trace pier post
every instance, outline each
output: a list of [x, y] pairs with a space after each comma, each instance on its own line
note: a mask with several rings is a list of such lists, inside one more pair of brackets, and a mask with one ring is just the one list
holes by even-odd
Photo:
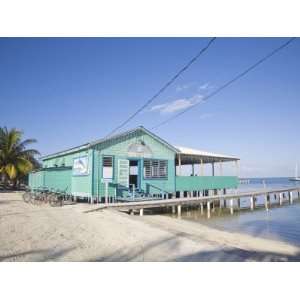
[[241, 202], [239, 197], [237, 200], [238, 209], [240, 210], [240, 206]]
[[233, 199], [230, 199], [230, 212], [232, 215], [234, 211], [233, 206]]
[[226, 200], [226, 198], [223, 199], [223, 205], [225, 209], [227, 207], [226, 203], [227, 205]]
[[212, 212], [215, 212], [215, 201], [212, 201]]
[[267, 212], [269, 210], [268, 203], [268, 196], [266, 193], [265, 198], [265, 208]]
[[211, 204], [209, 200], [207, 203], [207, 218], [210, 218], [210, 206]]
[[254, 198], [252, 195], [250, 198], [250, 209], [253, 210], [254, 210]]
[[289, 193], [289, 198], [290, 204], [293, 204], [293, 194], [291, 190]]
[[144, 212], [142, 207], [139, 212], [140, 216], [143, 216]]
[[173, 204], [172, 209], [172, 214], [175, 214], [176, 212], [176, 208]]
[[274, 197], [275, 202], [277, 199], [277, 194], [275, 192]]
[[283, 193], [279, 193], [279, 205], [281, 206], [283, 202]]
[[181, 216], [181, 205], [177, 205], [177, 210], [178, 216]]
[[204, 211], [204, 206], [202, 202], [200, 204], [201, 215], [203, 215]]

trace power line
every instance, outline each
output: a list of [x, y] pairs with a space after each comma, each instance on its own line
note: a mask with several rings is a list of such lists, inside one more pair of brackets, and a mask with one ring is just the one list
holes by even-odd
[[153, 96], [127, 119], [109, 133], [106, 137], [108, 137], [113, 134], [124, 126], [129, 122], [138, 114], [143, 110], [150, 104], [162, 93], [184, 72], [205, 52], [215, 40], [217, 38], [213, 37], [215, 38], [211, 38], [207, 45], [198, 52], [196, 56], [195, 56], [181, 69], [177, 72], [175, 76], [174, 76]]
[[258, 66], [281, 50], [286, 47], [296, 39], [296, 37], [290, 39], [279, 47], [275, 49], [271, 52], [259, 60], [244, 71], [217, 89], [213, 92], [203, 98], [202, 97], [202, 101], [197, 103], [192, 106], [191, 106], [177, 114], [158, 124], [151, 128], [151, 129], [155, 129], [162, 126], [180, 116], [190, 110], [204, 101], [205, 101], [214, 96], [233, 83], [243, 77], [248, 73]]

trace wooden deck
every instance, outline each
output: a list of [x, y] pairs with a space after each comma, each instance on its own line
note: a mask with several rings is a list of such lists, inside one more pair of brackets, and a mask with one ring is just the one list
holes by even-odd
[[265, 207], [268, 211], [270, 207], [270, 198], [272, 194], [280, 206], [286, 200], [293, 204], [294, 197], [294, 193], [297, 193], [297, 199], [300, 195], [300, 187], [288, 187], [290, 188], [267, 189], [263, 189], [252, 191], [248, 191], [236, 193], [223, 194], [211, 196], [181, 198], [179, 198], [152, 200], [151, 199], [143, 201], [120, 203], [110, 203], [106, 205], [103, 204], [95, 208], [88, 211], [89, 212], [95, 211], [107, 208], [123, 210], [127, 210], [133, 213], [135, 210], [139, 210], [139, 214], [143, 216], [143, 210], [148, 208], [171, 207], [174, 214], [176, 212], [180, 215], [182, 206], [193, 205], [199, 205], [202, 211], [206, 207], [208, 217], [210, 217], [211, 204], [212, 205], [217, 202], [219, 203], [223, 202], [224, 207], [227, 207], [227, 203], [229, 200], [229, 207], [232, 214], [234, 209], [233, 200], [243, 198], [249, 198], [249, 207], [252, 211], [255, 207], [256, 197], [260, 196], [264, 196], [265, 200]]

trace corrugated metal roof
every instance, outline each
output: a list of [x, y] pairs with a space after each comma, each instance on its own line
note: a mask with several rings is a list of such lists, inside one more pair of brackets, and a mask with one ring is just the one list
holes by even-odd
[[201, 150], [197, 149], [190, 148], [179, 146], [175, 146], [178, 150], [178, 154], [193, 156], [198, 156], [205, 157], [216, 158], [222, 160], [239, 160], [239, 158], [232, 156], [225, 155], [221, 154], [218, 154]]
[[41, 159], [48, 159], [76, 152], [81, 150], [88, 149], [93, 146], [126, 136], [137, 131], [142, 131], [148, 134], [173, 151], [177, 154], [181, 154], [185, 156], [206, 157], [210, 159], [210, 160], [217, 159], [225, 161], [239, 160], [239, 158], [231, 156], [213, 153], [205, 151], [184, 147], [178, 146], [174, 146], [170, 144], [166, 141], [142, 126], [126, 131], [125, 132], [108, 137], [96, 140], [92, 142], [81, 145], [77, 147], [70, 148], [59, 152], [41, 157]]
[[41, 157], [42, 161], [44, 159], [48, 159], [67, 154], [73, 153], [81, 150], [90, 148], [92, 146], [97, 145], [113, 140], [121, 138], [137, 131], [142, 131], [151, 136], [155, 139], [157, 140], [176, 153], [177, 149], [173, 146], [158, 136], [148, 130], [142, 126], [139, 126], [139, 127], [129, 130], [119, 134], [115, 134], [115, 135], [100, 139], [81, 145], [77, 147], [69, 148], [69, 149], [58, 152], [44, 156]]
[[158, 141], [163, 144], [167, 147], [171, 149], [172, 151], [176, 152], [177, 150], [174, 146], [170, 144], [166, 141], [153, 133], [142, 126], [139, 126], [139, 127], [126, 131], [122, 133], [111, 136], [97, 140], [93, 142], [91, 142], [91, 145], [96, 145], [109, 141], [120, 138], [135, 132], [137, 131], [141, 131], [151, 136]]

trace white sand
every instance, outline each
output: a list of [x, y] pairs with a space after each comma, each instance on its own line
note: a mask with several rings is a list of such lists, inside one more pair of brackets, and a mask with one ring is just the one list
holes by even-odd
[[132, 216], [112, 210], [106, 210], [90, 213], [84, 213], [92, 207], [86, 204], [79, 204], [54, 208], [46, 206], [36, 206], [24, 203], [19, 193], [0, 193], [0, 261], [276, 261], [299, 260], [300, 254], [300, 249], [287, 243], [256, 238], [243, 234], [231, 233], [213, 229], [200, 224], [165, 216]]

